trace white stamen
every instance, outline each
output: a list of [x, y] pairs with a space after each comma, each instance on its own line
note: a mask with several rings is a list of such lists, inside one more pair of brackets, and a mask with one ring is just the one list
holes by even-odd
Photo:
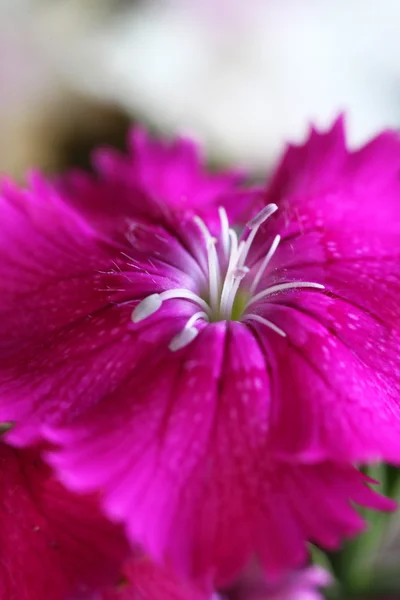
[[233, 229], [229, 229], [228, 232], [230, 243], [230, 253], [235, 255], [235, 256], [239, 253], [239, 249], [240, 245], [238, 245], [238, 238], [236, 233]]
[[205, 300], [193, 292], [184, 288], [178, 288], [165, 291], [160, 294], [161, 300], [176, 299], [187, 299], [192, 301], [197, 304], [209, 315], [211, 311], [210, 307]]
[[[228, 234], [231, 241], [231, 245], [228, 265], [223, 284], [220, 298], [219, 311], [219, 315], [223, 318], [228, 318], [231, 313], [236, 294], [240, 286], [241, 281], [250, 270], [244, 265], [248, 252], [256, 234], [261, 224], [271, 216], [278, 208], [276, 204], [269, 204], [256, 215], [246, 226], [251, 230], [246, 240], [242, 240], [239, 245], [237, 242], [237, 237], [233, 230], [228, 228]], [[223, 219], [227, 218], [225, 210], [220, 210], [221, 226], [226, 232], [226, 225]], [[222, 243], [226, 247], [226, 240]]]
[[196, 328], [193, 327], [187, 328], [186, 327], [172, 339], [169, 344], [169, 349], [174, 352], [186, 346], [192, 342], [197, 336], [199, 332]]
[[244, 243], [238, 265], [243, 266], [247, 257], [249, 251], [253, 241], [260, 227], [278, 208], [276, 204], [269, 204], [256, 215], [251, 221], [247, 223], [247, 228], [251, 230], [250, 233]]
[[[259, 228], [278, 208], [276, 204], [269, 204], [256, 215], [246, 226], [251, 230], [249, 235], [246, 240], [243, 240], [239, 243], [237, 253], [233, 257], [231, 252], [230, 260], [224, 283], [220, 305], [220, 314], [226, 318], [231, 314], [236, 294], [240, 286], [241, 281], [249, 270], [244, 264], [250, 248]], [[231, 258], [235, 260], [236, 266], [232, 272]]]
[[248, 315], [246, 315], [244, 320], [252, 320], [261, 323], [265, 325], [278, 334], [283, 337], [286, 337], [287, 335], [285, 332], [273, 323], [267, 319], [258, 315], [252, 314]]
[[216, 239], [212, 236], [203, 220], [199, 217], [195, 216], [194, 220], [200, 229], [205, 239], [207, 250], [208, 265], [210, 306], [212, 310], [216, 310], [218, 306], [218, 293], [220, 285], [220, 275], [219, 262], [216, 247]]
[[227, 314], [227, 305], [229, 298], [231, 294], [232, 287], [235, 281], [235, 277], [234, 273], [237, 268], [237, 263], [239, 255], [238, 241], [236, 233], [231, 229], [229, 229], [229, 235], [231, 242], [231, 248], [230, 252], [228, 265], [221, 293], [220, 304], [220, 315], [224, 315]]
[[190, 300], [197, 304], [203, 309], [208, 317], [210, 313], [210, 307], [200, 296], [189, 290], [182, 288], [176, 288], [178, 289], [166, 290], [160, 294], [156, 293], [150, 295], [140, 302], [135, 308], [132, 313], [131, 318], [134, 323], [138, 323], [147, 318], [159, 310], [163, 301], [171, 299], [185, 299]]
[[239, 267], [234, 270], [233, 274], [235, 278], [240, 280], [249, 272], [249, 268], [244, 266], [245, 267]]
[[196, 322], [201, 319], [206, 319], [208, 320], [209, 315], [203, 311], [199, 311], [192, 315], [189, 319], [185, 325], [185, 328], [191, 328], [194, 324]]
[[232, 311], [234, 301], [242, 280], [247, 274], [250, 270], [246, 267], [238, 267], [234, 273], [235, 279], [232, 288], [231, 287], [229, 298], [225, 308], [226, 314], [230, 315]]
[[210, 305], [212, 309], [216, 308], [218, 304], [218, 292], [220, 281], [219, 263], [216, 248], [213, 242], [212, 245], [208, 245], [208, 257], [209, 279], [209, 283]]
[[247, 303], [245, 309], [246, 309], [251, 305], [263, 298], [268, 296], [285, 290], [301, 288], [305, 288], [324, 289], [323, 285], [311, 282], [291, 282], [289, 283], [280, 284], [272, 286], [260, 292], [251, 298]]
[[196, 337], [198, 333], [197, 329], [193, 327], [194, 323], [201, 319], [208, 319], [208, 315], [204, 311], [199, 311], [191, 316], [185, 325], [184, 329], [175, 336], [172, 339], [169, 345], [169, 350], [175, 351], [183, 347], [188, 344]]
[[224, 207], [220, 207], [218, 209], [221, 225], [221, 240], [225, 256], [226, 258], [229, 254], [230, 246], [229, 223], [226, 211]]
[[[140, 322], [158, 311], [164, 301], [172, 299], [183, 299], [194, 303], [200, 310], [190, 317], [181, 331], [173, 337], [169, 344], [169, 349], [174, 352], [190, 344], [200, 332], [195, 326], [198, 320], [208, 321], [229, 320], [233, 318], [234, 303], [244, 278], [252, 276], [249, 284], [244, 285], [244, 295], [242, 299], [249, 298], [244, 308], [239, 303], [234, 313], [241, 312], [234, 318], [240, 318], [241, 322], [254, 321], [264, 325], [282, 337], [286, 337], [286, 332], [266, 318], [254, 313], [247, 314], [249, 307], [265, 298], [287, 290], [305, 288], [323, 290], [324, 286], [318, 283], [299, 281], [276, 284], [256, 293], [265, 272], [281, 241], [280, 235], [276, 235], [268, 251], [261, 261], [254, 262], [250, 265], [251, 269], [245, 264], [252, 244], [260, 226], [279, 208], [274, 204], [269, 204], [258, 213], [247, 225], [247, 231], [243, 239], [239, 241], [236, 232], [230, 228], [227, 213], [223, 207], [219, 207], [220, 233], [217, 252], [217, 241], [212, 235], [205, 222], [199, 217], [193, 218], [205, 240], [207, 259], [207, 270], [202, 263], [208, 286], [208, 302], [191, 290], [183, 288], [170, 289], [159, 293], [151, 294], [136, 306], [132, 313], [132, 321], [136, 323]], [[201, 243], [196, 247], [203, 251]], [[200, 262], [204, 256], [200, 256]]]
[[266, 269], [276, 250], [281, 240], [281, 236], [277, 235], [274, 239], [270, 248], [268, 252], [260, 266], [249, 289], [250, 294], [253, 294], [257, 288], [261, 278]]
[[215, 243], [216, 239], [212, 236], [207, 226], [201, 217], [195, 216], [193, 220], [197, 225], [201, 231], [206, 241], [206, 242], [210, 242]]
[[147, 318], [153, 314], [158, 311], [162, 304], [162, 299], [160, 294], [156, 293], [150, 295], [140, 302], [135, 308], [132, 313], [131, 318], [134, 323], [138, 323]]
[[271, 203], [266, 206], [252, 219], [246, 224], [249, 229], [257, 228], [271, 216], [277, 209], [278, 211], [278, 207], [275, 203]]

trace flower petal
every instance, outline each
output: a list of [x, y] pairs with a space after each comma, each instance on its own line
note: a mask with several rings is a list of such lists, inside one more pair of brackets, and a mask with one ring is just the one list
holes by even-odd
[[309, 540], [329, 548], [337, 547], [344, 536], [351, 535], [363, 528], [363, 521], [349, 504], [351, 500], [362, 505], [380, 509], [390, 508], [393, 504], [376, 495], [364, 485], [364, 478], [352, 466], [326, 461], [317, 465], [305, 465], [276, 458], [267, 448], [271, 407], [269, 392], [270, 383], [263, 353], [245, 325], [237, 323], [214, 323], [204, 328], [194, 341], [175, 358], [166, 356], [148, 364], [131, 382], [131, 393], [115, 394], [71, 427], [60, 429], [50, 428], [47, 433], [50, 439], [61, 446], [48, 457], [62, 480], [76, 490], [102, 489], [103, 505], [108, 515], [117, 520], [125, 521], [130, 539], [139, 541], [154, 559], [171, 561], [178, 571], [200, 580], [211, 576], [217, 586], [231, 582], [253, 555], [257, 555], [269, 576], [280, 576], [286, 569], [303, 564], [307, 557], [305, 542]]
[[353, 154], [346, 149], [342, 120], [338, 120], [327, 134], [313, 131], [305, 145], [289, 147], [266, 193], [266, 202], [274, 202], [281, 208], [281, 217], [272, 218], [268, 235], [261, 235], [253, 256], [256, 263], [269, 247], [275, 231], [282, 235], [282, 240], [262, 280], [264, 287], [294, 281], [309, 281], [324, 285], [324, 291], [295, 290], [280, 293], [253, 307], [256, 313], [270, 320], [287, 334], [285, 340], [278, 339], [264, 328], [252, 324], [263, 345], [267, 360], [273, 365], [275, 390], [273, 443], [277, 450], [292, 453], [296, 451], [315, 457], [327, 456], [354, 461], [381, 459], [398, 462], [400, 455], [400, 372], [398, 347], [400, 316], [399, 294], [400, 289], [400, 136], [394, 132], [385, 132]]
[[[2, 224], [0, 235], [0, 290], [1, 294], [0, 311], [0, 421], [19, 421], [8, 435], [8, 441], [21, 446], [40, 440], [41, 426], [47, 422], [69, 421], [120, 385], [140, 359], [145, 359], [149, 350], [160, 344], [165, 348], [196, 308], [188, 302], [174, 301], [174, 312], [167, 306], [153, 321], [134, 327], [131, 318], [132, 310], [144, 297], [176, 286], [190, 288], [192, 279], [183, 272], [191, 259], [171, 237], [162, 240], [153, 229], [137, 233], [136, 246], [115, 246], [99, 236], [84, 222], [44, 183], [36, 179], [34, 190], [22, 192], [11, 184], [5, 184], [0, 201]], [[148, 236], [158, 239], [152, 244], [155, 255], [144, 258], [139, 246], [148, 244]], [[163, 256], [164, 262], [157, 258], [158, 247], [169, 249]], [[167, 320], [157, 333], [155, 326], [160, 316]], [[177, 266], [167, 262], [176, 258]]]
[[97, 178], [77, 171], [62, 178], [59, 184], [67, 200], [89, 218], [90, 222], [95, 223], [104, 231], [115, 230], [125, 226], [126, 220], [161, 222], [175, 219], [176, 213], [190, 217], [194, 214], [202, 216], [210, 223], [218, 222], [218, 206], [225, 206], [231, 216], [236, 218], [244, 210], [248, 199], [259, 193], [243, 187], [243, 174], [236, 172], [213, 172], [207, 169], [196, 145], [189, 139], [179, 138], [171, 142], [153, 139], [143, 129], [137, 128], [130, 133], [128, 154], [124, 155], [111, 149], [98, 150], [94, 156], [94, 164], [97, 174]]
[[325, 458], [354, 461], [386, 460], [397, 463], [400, 456], [400, 368], [398, 358], [398, 342], [400, 331], [387, 325], [379, 318], [344, 300], [319, 293], [302, 291], [282, 293], [261, 313], [286, 332], [286, 339], [279, 338], [262, 325], [250, 323], [264, 349], [265, 359], [270, 365], [274, 394], [270, 433], [271, 449], [290, 455], [296, 453], [313, 460]]
[[309, 139], [302, 145], [297, 146], [289, 145], [268, 187], [266, 203], [274, 202], [279, 206], [288, 218], [298, 223], [305, 229], [312, 227], [320, 230], [344, 227], [354, 236], [374, 230], [391, 228], [393, 215], [398, 215], [400, 210], [397, 199], [400, 185], [398, 175], [400, 167], [400, 135], [393, 131], [384, 132], [357, 151], [349, 152], [346, 147], [343, 118], [339, 118], [330, 131], [323, 133], [312, 130]]
[[115, 589], [103, 593], [100, 600], [210, 600], [209, 596], [202, 594], [196, 589], [185, 581], [178, 578], [171, 570], [156, 564], [145, 557], [141, 556], [136, 556], [126, 563], [123, 573], [124, 581]]
[[50, 470], [41, 461], [37, 451], [18, 451], [0, 443], [1, 478], [0, 493], [0, 600], [41, 600], [48, 598], [63, 600], [71, 595], [102, 588], [117, 581], [121, 563], [127, 555], [129, 550], [121, 531], [106, 521], [99, 511], [95, 497], [78, 497], [67, 491], [51, 477]]

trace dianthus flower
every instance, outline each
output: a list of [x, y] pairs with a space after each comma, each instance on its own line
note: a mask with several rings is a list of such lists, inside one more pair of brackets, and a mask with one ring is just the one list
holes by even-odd
[[49, 458], [64, 483], [76, 491], [101, 491], [103, 508], [112, 518], [125, 522], [129, 536], [154, 558], [166, 558], [178, 569], [199, 578], [211, 571], [218, 585], [231, 579], [254, 554], [270, 575], [306, 560], [305, 539], [330, 548], [363, 526], [350, 501], [377, 509], [391, 506], [367, 487], [367, 480], [347, 462], [383, 458], [397, 461], [400, 455], [400, 427], [398, 345], [398, 305], [400, 233], [400, 142], [396, 133], [384, 133], [358, 152], [348, 154], [340, 120], [326, 135], [313, 132], [304, 147], [290, 147], [266, 191], [245, 190], [233, 175], [208, 175], [196, 160], [193, 147], [184, 142], [161, 147], [142, 136], [136, 137], [131, 155], [123, 160], [109, 152], [98, 156], [99, 179], [80, 175], [54, 188], [36, 176], [27, 192], [5, 183], [1, 199], [0, 278], [0, 419], [16, 424], [7, 435], [8, 443], [23, 446], [44, 438], [60, 446]]
[[78, 497], [66, 490], [52, 477], [49, 468], [41, 461], [37, 450], [16, 450], [0, 443], [0, 595], [0, 600], [64, 600], [75, 595], [80, 597], [94, 589], [100, 589], [117, 581], [121, 561], [126, 557], [128, 549], [121, 532], [105, 520], [98, 510], [96, 499], [92, 497]]

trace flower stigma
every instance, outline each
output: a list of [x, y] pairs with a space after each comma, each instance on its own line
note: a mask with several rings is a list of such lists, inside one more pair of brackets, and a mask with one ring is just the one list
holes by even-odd
[[262, 224], [279, 209], [277, 205], [272, 203], [266, 206], [253, 218], [249, 221], [240, 237], [229, 225], [227, 213], [223, 207], [219, 207], [220, 235], [218, 240], [212, 235], [204, 221], [196, 215], [194, 220], [205, 243], [206, 257], [206, 266], [202, 292], [198, 294], [190, 290], [182, 288], [172, 289], [149, 295], [136, 306], [132, 313], [132, 321], [137, 324], [156, 313], [165, 301], [172, 299], [185, 299], [196, 305], [200, 310], [192, 315], [178, 334], [174, 336], [169, 345], [170, 351], [176, 351], [188, 345], [195, 339], [199, 332], [195, 324], [201, 321], [209, 322], [228, 321], [253, 321], [264, 325], [282, 337], [287, 337], [282, 329], [266, 318], [254, 312], [255, 305], [280, 292], [293, 289], [312, 288], [321, 290], [325, 287], [318, 283], [303, 281], [291, 281], [262, 288], [264, 275], [281, 241], [281, 237], [276, 235], [265, 256], [254, 264], [246, 264], [252, 244]]

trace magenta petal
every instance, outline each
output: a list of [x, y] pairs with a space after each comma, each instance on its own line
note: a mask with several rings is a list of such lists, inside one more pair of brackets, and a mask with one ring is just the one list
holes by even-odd
[[324, 285], [324, 290], [294, 291], [281, 293], [254, 307], [255, 312], [270, 320], [287, 334], [284, 340], [262, 326], [252, 326], [262, 345], [272, 373], [274, 396], [271, 424], [271, 444], [276, 450], [290, 454], [297, 452], [314, 459], [326, 456], [334, 459], [355, 461], [384, 460], [400, 462], [400, 376], [398, 342], [400, 331], [400, 177], [400, 138], [397, 132], [385, 132], [354, 153], [346, 149], [343, 123], [340, 118], [326, 134], [312, 131], [305, 145], [288, 147], [266, 193], [265, 202], [275, 202], [281, 209], [265, 229], [254, 249], [254, 260], [259, 259], [270, 245], [274, 232], [282, 235], [282, 241], [263, 279], [263, 287], [293, 281], [309, 281]]
[[[69, 422], [102, 398], [116, 389], [132, 370], [158, 342], [166, 349], [170, 340], [182, 327], [193, 306], [175, 301], [173, 315], [168, 306], [155, 318], [167, 318], [167, 324], [159, 330], [153, 321], [134, 326], [131, 317], [133, 309], [144, 296], [177, 286], [191, 287], [191, 279], [181, 271], [187, 266], [189, 254], [179, 254], [180, 245], [169, 235], [167, 242], [157, 237], [159, 245], [168, 246], [171, 262], [177, 256], [177, 266], [164, 262], [157, 273], [160, 259], [143, 258], [143, 253], [125, 240], [125, 247], [114, 246], [102, 239], [41, 180], [35, 178], [33, 191], [22, 191], [5, 182], [0, 200], [2, 223], [0, 234], [1, 259], [0, 264], [1, 293], [0, 312], [0, 421], [17, 421], [7, 440], [20, 446], [40, 440], [41, 426], [47, 423]], [[153, 230], [137, 236], [136, 246], [155, 234]]]
[[[376, 269], [380, 262], [393, 261], [399, 256], [400, 232], [400, 206], [398, 200], [400, 192], [400, 137], [398, 132], [386, 131], [358, 150], [351, 153], [346, 146], [343, 119], [339, 119], [328, 132], [312, 131], [307, 142], [298, 146], [290, 145], [284, 154], [266, 191], [264, 201], [276, 203], [280, 209], [274, 227], [291, 249], [298, 265], [307, 266], [325, 264], [324, 270], [329, 278], [330, 269], [343, 271], [342, 284], [348, 284], [353, 288], [361, 284], [371, 268], [373, 278], [378, 276]], [[304, 239], [309, 241], [309, 252], [304, 247]], [[265, 243], [260, 237], [258, 245]], [[385, 276], [380, 279], [385, 284]], [[358, 266], [352, 270], [353, 263]]]
[[128, 561], [123, 572], [123, 582], [116, 588], [102, 594], [100, 600], [202, 600], [210, 600], [209, 595], [201, 594], [195, 587], [180, 579], [171, 570], [152, 562], [148, 559], [142, 556], [135, 556]]
[[346, 147], [343, 119], [338, 119], [330, 131], [321, 133], [313, 130], [305, 144], [297, 146], [289, 146], [278, 167], [268, 189], [268, 202], [275, 202], [289, 215], [307, 229], [310, 226], [333, 229], [345, 225], [356, 235], [366, 227], [365, 234], [370, 229], [391, 226], [390, 219], [395, 211], [399, 212], [397, 197], [400, 184], [398, 177], [400, 165], [400, 142], [399, 133], [392, 131], [384, 132], [358, 151], [350, 153]]
[[285, 330], [287, 336], [284, 340], [266, 332], [263, 326], [255, 328], [272, 371], [274, 396], [269, 442], [273, 450], [291, 455], [297, 453], [314, 460], [329, 457], [339, 460], [366, 461], [385, 459], [397, 463], [400, 456], [400, 384], [398, 362], [398, 336], [394, 330], [366, 312], [342, 300], [319, 294], [303, 292], [295, 298], [282, 295], [266, 313], [267, 317]]
[[0, 512], [0, 600], [43, 600], [47, 598], [62, 600], [75, 594], [101, 588], [117, 581], [121, 563], [129, 551], [121, 531], [106, 521], [100, 514], [94, 497], [77, 497], [67, 491], [51, 477], [50, 471], [41, 461], [36, 451], [16, 451], [1, 443], [0, 448], [1, 473]]
[[318, 465], [304, 465], [279, 460], [267, 450], [271, 407], [268, 378], [264, 356], [256, 340], [243, 324], [231, 323], [226, 330], [224, 324], [217, 323], [204, 328], [193, 343], [183, 350], [180, 356], [149, 363], [131, 382], [131, 391], [112, 395], [104, 405], [90, 411], [72, 427], [62, 429], [52, 428], [47, 431], [49, 438], [61, 446], [49, 458], [64, 482], [77, 490], [102, 489], [104, 509], [112, 518], [126, 522], [128, 534], [133, 541], [139, 541], [154, 559], [170, 561], [179, 572], [201, 579], [212, 577], [216, 584], [224, 584], [232, 580], [253, 555], [257, 556], [269, 576], [279, 576], [288, 568], [302, 565], [307, 557], [306, 541], [310, 540], [329, 548], [337, 547], [343, 538], [362, 530], [363, 522], [349, 501], [379, 509], [389, 509], [393, 505], [364, 486], [363, 476], [351, 467], [326, 461]]
[[103, 231], [117, 230], [124, 226], [128, 220], [138, 220], [156, 222], [168, 222], [175, 219], [177, 214], [191, 216], [197, 213], [211, 224], [218, 221], [218, 206], [226, 206], [229, 214], [236, 219], [246, 210], [246, 206], [258, 192], [243, 187], [243, 175], [238, 172], [213, 172], [207, 169], [195, 143], [188, 139], [180, 138], [170, 142], [154, 139], [142, 129], [136, 128], [130, 133], [128, 154], [124, 155], [111, 149], [98, 150], [93, 158], [97, 173], [97, 177], [78, 172], [70, 174], [59, 181], [59, 187], [67, 200], [84, 214]]
[[[63, 195], [76, 194], [71, 202], [93, 226], [72, 210], [53, 189], [36, 177], [31, 192], [21, 192], [6, 184], [2, 195], [0, 338], [1, 377], [0, 420], [17, 421], [6, 437], [12, 445], [27, 445], [43, 436], [58, 445], [48, 457], [64, 484], [79, 492], [99, 492], [103, 509], [111, 519], [124, 523], [131, 541], [140, 543], [151, 558], [171, 565], [176, 572], [218, 585], [230, 582], [255, 555], [271, 579], [306, 562], [308, 540], [332, 549], [364, 526], [352, 503], [388, 510], [392, 505], [367, 488], [365, 478], [348, 463], [382, 457], [397, 462], [400, 455], [398, 338], [400, 313], [397, 305], [399, 273], [399, 141], [395, 134], [385, 134], [354, 155], [347, 152], [340, 123], [328, 135], [313, 133], [304, 148], [290, 149], [266, 196], [284, 209], [261, 227], [249, 260], [249, 272], [239, 262], [230, 275], [249, 277], [277, 232], [283, 239], [260, 281], [264, 288], [286, 282], [312, 281], [321, 287], [282, 291], [257, 299], [238, 323], [216, 307], [221, 290], [215, 254], [226, 266], [229, 232], [214, 220], [219, 203], [228, 206], [232, 181], [204, 175], [190, 143], [158, 145], [139, 133], [133, 144], [133, 155], [122, 160], [111, 154], [98, 155], [99, 179], [82, 176]], [[192, 316], [200, 317], [190, 329], [191, 343], [178, 350], [170, 345]], [[217, 243], [193, 217], [193, 210], [203, 215]], [[238, 295], [234, 313], [244, 299]], [[140, 302], [150, 295], [150, 306]], [[378, 214], [375, 200], [381, 198]]]
[[207, 172], [199, 148], [191, 139], [179, 138], [170, 143], [152, 139], [144, 130], [137, 129], [131, 132], [130, 141], [131, 158], [134, 168], [133, 176], [138, 182], [138, 187], [145, 190], [150, 197], [156, 197], [168, 205], [175, 208], [189, 208], [202, 211], [207, 208], [212, 208], [218, 198], [231, 191], [243, 180], [243, 176], [238, 172], [215, 173]]
[[[177, 354], [161, 352], [157, 359], [150, 360], [139, 369], [123, 389], [119, 390], [72, 427], [64, 430], [53, 429], [47, 432], [53, 441], [66, 446], [64, 451], [54, 454], [51, 460], [67, 483], [77, 489], [95, 489], [101, 487], [105, 494], [105, 508], [113, 517], [127, 521], [131, 536], [145, 544], [154, 556], [161, 557], [167, 546], [176, 545], [173, 550], [176, 560], [186, 562], [190, 557], [186, 554], [183, 530], [171, 535], [171, 527], [179, 509], [177, 504], [182, 487], [192, 471], [202, 462], [214, 420], [215, 400], [223, 355], [224, 325], [216, 324], [205, 329], [190, 346]], [[185, 516], [182, 512], [180, 518], [184, 522]], [[208, 360], [213, 355], [212, 365]]]

